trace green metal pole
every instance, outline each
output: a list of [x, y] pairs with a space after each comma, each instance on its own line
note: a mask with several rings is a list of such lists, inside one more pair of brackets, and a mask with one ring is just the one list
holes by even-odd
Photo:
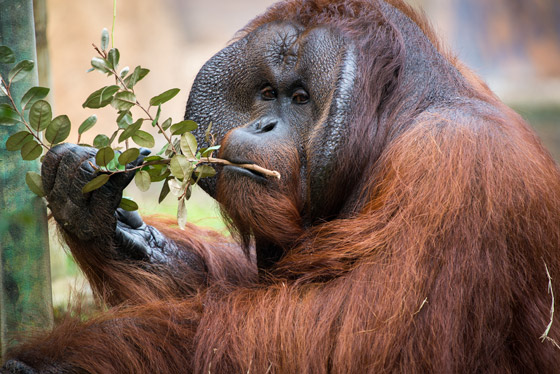
[[[44, 202], [29, 190], [25, 182], [26, 171], [39, 171], [39, 162], [23, 161], [19, 153], [6, 151], [5, 142], [10, 135], [22, 129], [18, 125], [10, 127], [0, 125], [0, 257], [1, 261], [0, 278], [0, 336], [1, 352], [3, 357], [9, 346], [17, 342], [28, 331], [52, 327], [52, 302], [46, 209]], [[7, 45], [15, 52], [17, 61], [25, 59], [37, 61], [36, 54], [33, 9], [33, 0], [0, 0], [0, 45]], [[30, 77], [13, 84], [13, 98], [20, 99], [31, 86], [37, 85], [37, 68]], [[6, 77], [11, 66], [0, 65], [0, 74]]]

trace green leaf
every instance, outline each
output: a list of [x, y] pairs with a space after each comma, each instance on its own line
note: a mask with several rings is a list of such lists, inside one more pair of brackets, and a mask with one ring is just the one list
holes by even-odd
[[171, 131], [172, 135], [181, 135], [187, 132], [189, 132], [197, 129], [199, 125], [195, 122], [190, 120], [185, 120], [172, 125], [171, 127]]
[[7, 126], [11, 126], [21, 122], [21, 118], [17, 112], [13, 109], [11, 105], [7, 104], [3, 103], [5, 104], [0, 104], [0, 125]]
[[167, 150], [169, 147], [169, 143], [166, 143], [162, 148], [157, 154], [158, 156], [164, 154]]
[[34, 130], [39, 131], [43, 131], [51, 123], [52, 115], [52, 110], [50, 105], [47, 101], [43, 100], [39, 100], [32, 105], [30, 110], [29, 117], [29, 121], [30, 125]]
[[150, 156], [148, 156], [144, 158], [144, 162], [159, 161], [164, 159], [160, 156], [154, 155]]
[[82, 107], [96, 109], [104, 107], [111, 103], [113, 96], [120, 88], [116, 85], [112, 85], [101, 88], [90, 94], [86, 100], [82, 105]]
[[96, 57], [91, 58], [91, 63], [92, 67], [101, 72], [106, 73], [110, 73], [110, 69], [108, 61], [102, 58]]
[[8, 96], [8, 91], [6, 87], [4, 85], [2, 81], [0, 81], [0, 97], [4, 96]]
[[123, 166], [118, 163], [118, 159], [119, 153], [114, 151], [113, 153], [113, 157], [106, 166], [107, 169], [111, 171], [115, 171], [122, 170], [126, 169]]
[[182, 182], [175, 178], [169, 178], [167, 183], [170, 189], [170, 191], [173, 196], [178, 197], [182, 196], [185, 190], [187, 183], [188, 179], [184, 182]]
[[221, 146], [220, 145], [216, 145], [216, 146], [209, 147], [204, 149], [205, 150], [200, 150], [202, 151], [201, 154], [204, 158], [205, 157], [215, 151], [219, 149], [220, 149]]
[[[189, 200], [192, 195], [192, 185], [190, 184], [189, 183], [187, 189], [186, 187], [185, 198], [187, 200]], [[194, 181], [193, 182], [194, 184]]]
[[18, 63], [15, 67], [11, 69], [8, 75], [8, 81], [13, 83], [18, 81], [24, 78], [32, 71], [34, 66], [34, 62], [31, 60], [23, 60]]
[[138, 119], [136, 122], [128, 126], [119, 137], [118, 141], [119, 143], [124, 141], [134, 135], [135, 135], [142, 125], [143, 121], [143, 119]]
[[133, 122], [133, 118], [131, 113], [128, 109], [127, 111], [120, 111], [116, 121], [119, 128], [121, 129], [125, 129], [129, 127]]
[[43, 188], [42, 182], [41, 175], [35, 172], [30, 171], [26, 173], [26, 177], [25, 180], [30, 190], [40, 197], [44, 197], [46, 195]]
[[94, 138], [93, 145], [94, 147], [99, 149], [107, 146], [110, 144], [110, 140], [109, 137], [103, 134], [99, 134]]
[[166, 178], [170, 176], [171, 172], [168, 167], [167, 165], [156, 165], [147, 171], [150, 175], [152, 183], [153, 182], [157, 182], [165, 180]]
[[197, 143], [196, 139], [193, 134], [186, 132], [188, 133], [184, 133], [181, 137], [180, 143], [180, 147], [184, 155], [189, 158], [195, 158], [196, 153], [197, 149]]
[[155, 145], [155, 141], [152, 135], [142, 130], [138, 130], [133, 136], [132, 134], [132, 140], [137, 144], [142, 147], [151, 148]]
[[180, 90], [181, 89], [175, 88], [166, 91], [150, 99], [150, 106], [157, 106], [162, 104], [170, 100], [177, 95]]
[[134, 178], [135, 183], [137, 187], [138, 187], [140, 191], [145, 192], [149, 189], [151, 182], [150, 176], [148, 172], [143, 170], [138, 172], [137, 172]]
[[34, 140], [31, 140], [22, 145], [21, 154], [23, 160], [34, 160], [42, 155], [42, 148], [40, 144]]
[[131, 108], [136, 104], [136, 96], [132, 92], [127, 91], [123, 91], [116, 93], [111, 103], [111, 104], [115, 109], [123, 111], [129, 110]]
[[175, 155], [171, 160], [169, 166], [171, 172], [176, 178], [181, 179], [186, 179], [190, 178], [191, 172], [192, 174], [193, 167], [192, 163], [183, 155]]
[[120, 71], [119, 76], [122, 78], [120, 79], [124, 79], [128, 73], [130, 69], [128, 66], [126, 66]]
[[138, 65], [133, 72], [133, 73], [128, 76], [124, 81], [127, 88], [131, 89], [141, 80], [148, 74], [150, 70], [148, 69], [142, 68]]
[[115, 48], [111, 48], [109, 52], [108, 53], [108, 62], [110, 67], [114, 70], [116, 70], [117, 69], [120, 58], [120, 54], [119, 50]]
[[181, 230], [184, 230], [186, 226], [187, 220], [187, 213], [186, 202], [185, 198], [181, 198], [178, 203], [177, 218], [178, 225]]
[[57, 144], [62, 142], [69, 136], [71, 128], [71, 123], [67, 115], [61, 115], [54, 118], [48, 126], [45, 132], [45, 137], [48, 142], [52, 144]]
[[97, 121], [97, 117], [96, 115], [92, 115], [85, 120], [83, 121], [78, 130], [78, 134], [82, 134], [90, 129], [95, 125]]
[[120, 202], [119, 207], [127, 211], [134, 211], [138, 210], [138, 204], [132, 200], [128, 198], [123, 197]]
[[100, 174], [85, 185], [82, 189], [82, 193], [84, 194], [92, 191], [97, 189], [101, 187], [109, 181], [110, 175], [108, 174]]
[[117, 129], [112, 135], [109, 140], [109, 144], [111, 144], [115, 139], [118, 134], [118, 133], [120, 130], [121, 129]]
[[161, 105], [158, 105], [158, 109], [155, 117], [152, 122], [152, 126], [155, 127], [157, 124], [159, 120], [159, 118], [161, 114]]
[[168, 180], [166, 180], [163, 184], [163, 185], [158, 198], [158, 203], [160, 203], [166, 198], [170, 191], [170, 189], [168, 184]]
[[25, 143], [29, 142], [29, 141], [33, 140], [33, 137], [31, 133], [27, 131], [21, 131], [12, 135], [7, 139], [6, 144], [6, 149], [9, 151], [16, 151], [21, 149]]
[[176, 150], [179, 149], [180, 149], [180, 139], [177, 139], [173, 140], [173, 147], [169, 146], [165, 151], [164, 156], [166, 156], [169, 158], [173, 155], [177, 153]]
[[45, 98], [49, 94], [50, 89], [45, 87], [32, 87], [25, 93], [21, 100], [21, 105], [24, 110], [28, 109], [36, 102]]
[[108, 30], [105, 27], [102, 31], [101, 40], [101, 50], [105, 51], [108, 47], [110, 38]]
[[[157, 182], [162, 181], [169, 177], [171, 174], [171, 172], [168, 164], [154, 164], [156, 165], [152, 165], [148, 168], [144, 169], [145, 170], [150, 174], [151, 180], [153, 182]], [[145, 160], [143, 161], [147, 162], [149, 161]]]
[[16, 59], [14, 53], [9, 47], [5, 46], [0, 46], [0, 63], [5, 64], [7, 64], [14, 63]]
[[162, 126], [161, 126], [164, 131], [168, 129], [171, 126], [172, 122], [172, 118], [170, 118], [166, 119], [163, 123]]
[[196, 174], [198, 178], [203, 178], [215, 176], [216, 172], [212, 166], [208, 165], [199, 165], [195, 170], [195, 174]]
[[140, 153], [139, 149], [135, 148], [131, 148], [119, 155], [118, 160], [119, 164], [124, 165], [136, 160], [138, 157]]
[[113, 149], [110, 147], [104, 147], [99, 150], [96, 155], [95, 160], [97, 165], [100, 166], [107, 166], [113, 159], [115, 155]]

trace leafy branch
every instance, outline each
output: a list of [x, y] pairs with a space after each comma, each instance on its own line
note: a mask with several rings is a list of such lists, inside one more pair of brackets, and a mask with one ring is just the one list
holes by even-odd
[[[44, 108], [38, 107], [39, 111], [33, 111], [34, 115], [31, 119], [34, 123], [29, 123], [26, 119], [25, 115], [22, 113], [16, 104], [12, 96], [10, 88], [14, 80], [10, 80], [6, 83], [0, 75], [0, 85], [6, 89], [1, 91], [10, 100], [11, 107], [1, 104], [3, 106], [0, 110], [2, 110], [4, 115], [9, 114], [9, 116], [24, 124], [28, 131], [26, 136], [31, 135], [39, 145], [47, 149], [51, 149], [42, 140], [39, 135], [41, 130], [40, 124], [42, 119], [47, 113]], [[40, 91], [45, 88], [41, 87], [34, 87], [25, 95], [38, 97]], [[29, 157], [26, 152], [21, 154], [24, 160]], [[33, 62], [29, 60], [31, 68], [33, 67]], [[26, 109], [29, 102], [25, 105], [24, 110]], [[46, 92], [48, 95], [48, 88]]]
[[[280, 178], [280, 174], [254, 164], [236, 164], [212, 156], [221, 147], [215, 144], [209, 123], [206, 130], [206, 140], [211, 146], [200, 149], [192, 132], [198, 128], [198, 124], [187, 119], [174, 123], [171, 117], [162, 121], [162, 106], [176, 96], [180, 90], [173, 88], [151, 98], [148, 107], [143, 106], [137, 97], [134, 88], [149, 73], [148, 69], [138, 66], [131, 72], [128, 66], [119, 70], [120, 52], [115, 48], [108, 49], [110, 37], [106, 28], [102, 33], [100, 46], [93, 45], [98, 55], [92, 58], [90, 71], [98, 71], [114, 79], [114, 84], [102, 87], [90, 94], [82, 105], [84, 108], [99, 109], [111, 105], [117, 112], [116, 129], [110, 136], [103, 134], [96, 135], [91, 146], [98, 149], [93, 166], [98, 174], [84, 186], [82, 192], [87, 193], [102, 187], [114, 174], [135, 171], [134, 182], [141, 191], [147, 191], [153, 182], [163, 182], [159, 197], [159, 203], [170, 193], [178, 199], [178, 223], [181, 228], [186, 224], [186, 200], [190, 198], [192, 186], [198, 183], [200, 179], [215, 175], [215, 171], [211, 164], [231, 165], [255, 171], [266, 177]], [[31, 72], [34, 65], [33, 61], [25, 60], [16, 64], [5, 78], [0, 76], [0, 96], [7, 96], [10, 104], [0, 104], [0, 125], [11, 126], [22, 123], [26, 129], [10, 136], [5, 144], [9, 151], [20, 151], [24, 160], [35, 160], [55, 145], [64, 142], [70, 134], [71, 124], [67, 115], [61, 115], [53, 118], [50, 104], [45, 99], [50, 89], [43, 87], [31, 87], [21, 99], [19, 108], [10, 90], [13, 84]], [[142, 154], [139, 147], [130, 147], [130, 140], [140, 147], [151, 148], [155, 147], [155, 138], [142, 128], [145, 122], [150, 123], [167, 142], [155, 155], [145, 157], [140, 165], [131, 164]], [[26, 181], [31, 190], [40, 196], [44, 196], [40, 175], [29, 171]], [[77, 143], [81, 145], [82, 135], [96, 125], [98, 116], [92, 115], [79, 125]], [[15, 56], [12, 50], [5, 46], [0, 46], [0, 64], [15, 64]], [[123, 197], [120, 207], [127, 210], [136, 210], [139, 206], [133, 201]], [[140, 115], [135, 119], [132, 112], [133, 107], [140, 111]]]

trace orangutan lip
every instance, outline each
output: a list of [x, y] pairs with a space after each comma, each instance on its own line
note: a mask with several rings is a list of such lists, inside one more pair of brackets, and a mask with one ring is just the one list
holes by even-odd
[[[254, 179], [257, 181], [262, 182], [266, 182], [267, 178], [262, 174], [256, 171], [248, 169], [233, 165], [225, 165], [224, 168], [226, 170], [230, 170], [236, 172], [236, 173], [244, 175]], [[234, 162], [237, 164], [252, 164], [254, 163], [246, 162]], [[230, 161], [233, 162], [235, 161]]]

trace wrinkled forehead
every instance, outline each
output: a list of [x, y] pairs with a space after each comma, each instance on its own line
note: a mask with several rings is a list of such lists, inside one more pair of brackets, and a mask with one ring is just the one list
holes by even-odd
[[[313, 81], [313, 85], [332, 84], [341, 58], [345, 43], [342, 36], [333, 27], [321, 26], [307, 29], [298, 24], [285, 22], [274, 22], [262, 26], [246, 36], [246, 49], [248, 59], [253, 62], [255, 67], [261, 69], [260, 73], [276, 78], [276, 80], [289, 79], [290, 76]], [[321, 91], [327, 87], [317, 86]]]
[[259, 57], [266, 63], [272, 66], [279, 66], [294, 67], [297, 61], [298, 53], [302, 39], [303, 27], [294, 24], [278, 22], [264, 25], [251, 33], [247, 36], [247, 47], [251, 54], [255, 54]]

